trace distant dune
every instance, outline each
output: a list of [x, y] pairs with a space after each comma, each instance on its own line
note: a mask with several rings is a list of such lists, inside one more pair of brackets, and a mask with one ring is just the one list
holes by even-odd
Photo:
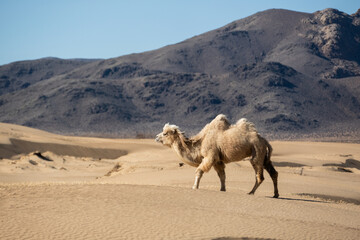
[[358, 239], [360, 232], [360, 145], [347, 143], [299, 142], [271, 141], [274, 150], [272, 159], [279, 174], [280, 199], [272, 199], [272, 183], [269, 176], [265, 174], [265, 180], [254, 196], [246, 195], [253, 185], [254, 177], [253, 169], [248, 161], [227, 164], [227, 192], [219, 192], [220, 184], [216, 173], [212, 170], [203, 177], [201, 187], [196, 191], [191, 189], [194, 178], [194, 168], [186, 165], [181, 166], [175, 153], [152, 140], [88, 138], [63, 136], [17, 125], [0, 123], [0, 222], [0, 239], [268, 239]]

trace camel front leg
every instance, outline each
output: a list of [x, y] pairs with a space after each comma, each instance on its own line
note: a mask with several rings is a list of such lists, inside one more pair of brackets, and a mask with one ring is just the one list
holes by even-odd
[[226, 177], [225, 172], [224, 168], [225, 170], [225, 164], [222, 162], [216, 162], [218, 163], [214, 164], [214, 168], [216, 171], [220, 179], [221, 187], [220, 191], [226, 191], [225, 183]]
[[205, 171], [203, 171], [198, 167], [195, 174], [195, 180], [194, 184], [192, 188], [194, 189], [198, 189], [199, 187], [200, 181], [202, 176], [204, 172]]
[[202, 161], [201, 163], [196, 170], [194, 186], [193, 185], [193, 189], [197, 189], [199, 188], [199, 184], [204, 172], [208, 172], [210, 170], [214, 163], [215, 159], [212, 157], [205, 157]]

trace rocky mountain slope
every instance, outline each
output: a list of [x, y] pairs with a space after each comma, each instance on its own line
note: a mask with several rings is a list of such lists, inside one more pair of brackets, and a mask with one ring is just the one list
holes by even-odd
[[221, 28], [193, 37], [182, 42], [152, 51], [103, 60], [77, 60], [43, 59], [13, 63], [0, 66], [0, 121], [21, 124], [60, 133], [124, 136], [151, 135], [160, 131], [164, 123], [169, 122], [179, 125], [183, 130], [194, 133], [219, 113], [225, 113], [233, 122], [244, 116], [254, 122], [261, 133], [279, 138], [296, 137], [306, 134], [334, 136], [344, 134], [356, 135], [360, 129], [360, 11], [351, 15], [330, 8], [310, 14], [285, 10], [271, 9], [233, 22]]

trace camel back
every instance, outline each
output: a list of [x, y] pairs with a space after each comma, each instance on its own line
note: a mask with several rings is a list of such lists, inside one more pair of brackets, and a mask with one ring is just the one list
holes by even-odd
[[231, 128], [237, 128], [241, 130], [243, 132], [253, 133], [257, 133], [255, 126], [252, 122], [249, 122], [246, 118], [242, 118], [238, 120], [236, 124], [232, 125], [230, 123], [226, 116], [222, 114], [220, 114], [208, 124], [196, 135], [192, 137], [191, 138], [192, 141], [196, 142], [201, 140], [205, 138], [205, 137], [209, 132], [214, 130], [217, 131], [225, 131]]

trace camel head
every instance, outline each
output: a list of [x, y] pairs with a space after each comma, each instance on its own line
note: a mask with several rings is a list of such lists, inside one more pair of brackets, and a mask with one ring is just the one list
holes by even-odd
[[155, 140], [158, 142], [159, 142], [166, 146], [171, 147], [171, 146], [175, 141], [179, 139], [179, 135], [182, 134], [179, 129], [179, 127], [175, 125], [171, 125], [167, 123], [164, 127], [162, 132], [157, 135]]

